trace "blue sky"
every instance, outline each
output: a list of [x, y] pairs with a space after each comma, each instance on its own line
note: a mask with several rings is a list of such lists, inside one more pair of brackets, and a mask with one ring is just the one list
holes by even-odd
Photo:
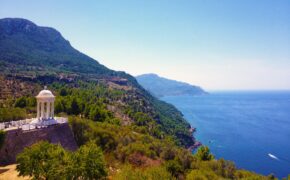
[[60, 31], [65, 38], [77, 49], [96, 59], [101, 63], [112, 69], [125, 71], [133, 75], [145, 73], [156, 73], [162, 76], [199, 85], [209, 90], [216, 89], [290, 89], [290, 1], [286, 0], [192, 0], [146, 0], [124, 1], [100, 0], [74, 1], [64, 0], [60, 1], [54, 0], [47, 1], [31, 0], [0, 0], [0, 18], [9, 17], [19, 17], [28, 19], [39, 25], [53, 27]]

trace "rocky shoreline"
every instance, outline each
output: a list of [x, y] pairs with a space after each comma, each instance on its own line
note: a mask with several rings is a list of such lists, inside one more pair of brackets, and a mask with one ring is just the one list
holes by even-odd
[[198, 148], [198, 147], [202, 145], [202, 143], [196, 140], [194, 136], [195, 131], [196, 133], [196, 128], [192, 127], [189, 129], [189, 131], [192, 137], [193, 142], [195, 143], [187, 148], [189, 151], [193, 151]]

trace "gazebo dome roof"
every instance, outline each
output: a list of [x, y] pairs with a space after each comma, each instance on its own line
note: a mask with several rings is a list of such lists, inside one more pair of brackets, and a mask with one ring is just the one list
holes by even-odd
[[45, 89], [41, 91], [40, 91], [38, 95], [35, 97], [40, 98], [54, 98], [55, 97], [52, 93], [51, 91]]

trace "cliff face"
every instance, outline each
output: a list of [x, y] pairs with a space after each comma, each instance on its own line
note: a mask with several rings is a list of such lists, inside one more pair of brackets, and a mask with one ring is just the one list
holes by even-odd
[[0, 151], [0, 165], [4, 165], [11, 164], [16, 162], [16, 157], [19, 153], [23, 151], [24, 148], [36, 143], [42, 140], [47, 141], [54, 144], [60, 144], [66, 149], [72, 151], [76, 150], [78, 148], [75, 141], [71, 130], [68, 124], [60, 124], [48, 127], [49, 128], [38, 129], [30, 131], [23, 131], [19, 129], [8, 131], [6, 132], [4, 144]]

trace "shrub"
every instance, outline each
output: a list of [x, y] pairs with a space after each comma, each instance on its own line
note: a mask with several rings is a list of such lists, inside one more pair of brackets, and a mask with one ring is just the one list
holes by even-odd
[[77, 151], [73, 153], [65, 151], [60, 145], [51, 144], [47, 142], [42, 141], [36, 144], [24, 149], [24, 151], [17, 156], [17, 162], [18, 164], [16, 168], [20, 176], [30, 176], [36, 179], [99, 179], [103, 178], [107, 176], [107, 172], [105, 166], [104, 158], [101, 150], [98, 146], [91, 142], [83, 146]]
[[117, 145], [117, 139], [114, 128], [116, 126], [107, 124], [107, 128], [105, 123], [97, 123], [86, 119], [82, 119], [77, 117], [70, 117], [69, 120], [74, 136], [75, 139], [78, 145], [80, 146], [87, 143], [89, 141], [93, 141], [105, 151], [109, 151], [115, 149]]
[[26, 107], [27, 103], [26, 102], [26, 97], [21, 97], [17, 99], [14, 106], [15, 107], [23, 108]]
[[170, 172], [174, 177], [178, 177], [178, 175], [182, 173], [182, 168], [180, 164], [179, 165], [178, 161], [174, 160], [170, 160], [166, 162], [165, 166], [168, 172]]
[[145, 170], [131, 168], [133, 167], [126, 165], [128, 166], [123, 167], [120, 171], [113, 179], [124, 180], [169, 180], [174, 179], [168, 171], [163, 167], [152, 167], [144, 169]]
[[26, 110], [25, 109], [17, 108], [0, 108], [0, 122], [10, 121], [15, 120], [25, 119], [27, 116]]
[[24, 151], [17, 156], [17, 170], [20, 176], [31, 176], [36, 179], [55, 179], [66, 176], [66, 166], [70, 164], [70, 159], [68, 156], [69, 154], [59, 145], [54, 145], [47, 142], [40, 142], [29, 147], [24, 149]]
[[221, 177], [217, 176], [214, 172], [210, 171], [202, 170], [193, 170], [186, 176], [186, 180], [210, 180], [208, 179], [213, 180], [217, 180], [222, 179]]
[[73, 171], [75, 175], [75, 177], [81, 177], [85, 179], [99, 179], [103, 178], [107, 176], [107, 172], [105, 167], [105, 163], [102, 151], [101, 150], [95, 143], [91, 142], [89, 142], [89, 143], [83, 146], [73, 155], [74, 163], [76, 166]]
[[206, 146], [201, 146], [197, 151], [194, 156], [199, 160], [203, 161], [207, 161], [212, 160], [214, 159], [214, 155], [210, 153], [210, 151], [208, 147]]

